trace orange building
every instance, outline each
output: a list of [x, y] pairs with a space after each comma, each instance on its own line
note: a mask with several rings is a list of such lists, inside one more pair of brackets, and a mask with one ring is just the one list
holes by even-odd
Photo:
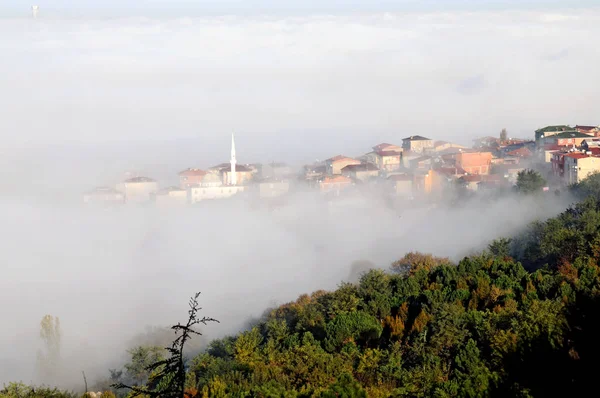
[[208, 173], [202, 170], [189, 168], [179, 173], [180, 187], [184, 189], [195, 186], [200, 185], [204, 177]]
[[351, 185], [352, 181], [349, 177], [339, 175], [331, 177], [327, 177], [320, 182], [319, 187], [322, 192], [337, 192], [337, 193]]
[[456, 154], [455, 159], [455, 163], [456, 167], [460, 167], [465, 171], [470, 174], [481, 174], [486, 175], [490, 173], [490, 167], [492, 160], [492, 152], [481, 152], [463, 153], [465, 152]]

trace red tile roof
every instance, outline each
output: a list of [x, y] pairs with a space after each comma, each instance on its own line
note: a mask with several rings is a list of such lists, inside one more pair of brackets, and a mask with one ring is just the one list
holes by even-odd
[[527, 157], [532, 155], [532, 153], [529, 149], [525, 147], [522, 147], [515, 150], [508, 152], [507, 155], [512, 156]]
[[584, 130], [589, 131], [598, 128], [597, 126], [589, 126], [577, 125], [576, 124], [575, 129], [582, 130]]
[[199, 169], [187, 168], [189, 169], [184, 170], [179, 173], [180, 176], [203, 176], [207, 174], [207, 172]]
[[384, 150], [389, 147], [393, 147], [397, 146], [392, 144], [386, 143], [382, 143], [373, 147], [373, 150], [377, 152], [378, 151], [384, 151]]
[[570, 153], [563, 156], [568, 157], [576, 159], [586, 158], [590, 156], [582, 153]]

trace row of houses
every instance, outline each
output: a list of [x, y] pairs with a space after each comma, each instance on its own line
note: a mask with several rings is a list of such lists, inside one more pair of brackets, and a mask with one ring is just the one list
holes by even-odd
[[523, 169], [535, 150], [534, 141], [510, 139], [502, 141], [492, 137], [477, 140], [472, 148], [445, 141], [437, 141], [421, 136], [409, 136], [402, 140], [402, 145], [384, 143], [374, 146], [371, 151], [357, 157], [338, 155], [319, 163], [305, 166], [303, 178], [310, 185], [317, 187], [324, 192], [333, 192], [337, 194], [342, 190], [358, 185], [386, 183], [390, 193], [401, 197], [412, 198], [417, 196], [443, 192], [448, 189], [460, 187], [475, 191], [481, 187], [508, 186], [515, 183], [518, 172]]

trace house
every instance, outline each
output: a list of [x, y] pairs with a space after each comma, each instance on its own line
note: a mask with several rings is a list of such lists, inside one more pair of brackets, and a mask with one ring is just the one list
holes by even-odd
[[259, 193], [260, 198], [272, 198], [279, 197], [288, 193], [290, 188], [290, 184], [288, 180], [280, 180], [272, 178], [263, 180], [258, 183]]
[[520, 172], [526, 169], [522, 166], [511, 164], [504, 164], [502, 165], [497, 165], [492, 168], [492, 175], [498, 178], [503, 178], [512, 185], [516, 184], [519, 172]]
[[486, 136], [487, 137], [482, 137], [474, 139], [473, 142], [473, 148], [478, 149], [486, 148], [497, 147], [500, 145], [500, 140], [498, 137]]
[[452, 179], [455, 180], [467, 174], [465, 170], [459, 167], [455, 167], [453, 166], [451, 167], [445, 166], [443, 167], [438, 167], [434, 169], [436, 173], [448, 179]]
[[501, 186], [506, 184], [505, 179], [500, 175], [467, 175], [460, 178], [459, 181], [465, 188], [471, 191], [478, 191], [484, 187], [489, 188]]
[[528, 148], [525, 146], [521, 147], [508, 152], [506, 152], [505, 156], [515, 157], [522, 158], [527, 158], [532, 156], [532, 151]]
[[465, 149], [466, 147], [460, 145], [445, 141], [435, 141], [433, 145], [433, 150], [434, 152], [438, 152], [449, 149], [450, 148]]
[[202, 181], [207, 172], [199, 169], [191, 168], [182, 171], [178, 173], [179, 176], [180, 186], [183, 190], [193, 186], [199, 185]]
[[585, 139], [589, 139], [591, 137], [589, 135], [581, 133], [577, 131], [570, 131], [566, 132], [562, 132], [549, 136], [542, 138], [540, 142], [544, 145], [551, 144], [555, 144], [561, 146], [580, 146]]
[[292, 168], [288, 165], [284, 163], [277, 163], [273, 162], [271, 163], [262, 165], [260, 170], [260, 174], [261, 178], [265, 179], [270, 178], [281, 179], [289, 177], [293, 174]]
[[321, 181], [319, 183], [319, 187], [321, 191], [326, 193], [328, 192], [332, 192], [337, 194], [341, 191], [347, 188], [352, 185], [352, 180], [348, 177], [340, 175], [326, 177]]
[[379, 168], [375, 165], [371, 163], [362, 163], [364, 164], [352, 165], [348, 165], [342, 169], [342, 175], [354, 179], [354, 180], [365, 181], [369, 180], [369, 179], [378, 177], [380, 172]]
[[552, 155], [554, 152], [562, 150], [564, 147], [554, 144], [550, 144], [548, 145], [544, 145], [540, 151], [541, 153], [541, 157], [545, 163], [551, 163], [552, 159]]
[[327, 166], [323, 163], [314, 163], [316, 164], [306, 165], [303, 167], [304, 173], [304, 180], [310, 183], [315, 181], [320, 180], [326, 175], [327, 170]]
[[382, 143], [373, 147], [372, 146], [373, 151], [378, 152], [378, 151], [397, 152], [402, 152], [403, 148], [400, 146], [395, 145], [387, 143]]
[[125, 195], [125, 200], [129, 203], [144, 203], [150, 201], [153, 194], [158, 191], [158, 185], [156, 181], [147, 177], [134, 177], [124, 181], [124, 182], [117, 185], [116, 189]]
[[413, 178], [411, 175], [403, 174], [396, 174], [388, 177], [387, 180], [390, 184], [392, 189], [393, 194], [399, 197], [406, 198], [413, 198]]
[[121, 192], [109, 187], [98, 187], [94, 189], [83, 194], [83, 201], [85, 204], [96, 205], [106, 205], [125, 204], [125, 195]]
[[455, 167], [459, 167], [469, 174], [489, 174], [492, 157], [492, 152], [476, 152], [464, 153], [455, 154]]
[[[239, 164], [235, 166], [236, 181], [236, 185], [241, 185], [245, 184], [249, 182], [253, 179], [254, 175], [257, 171], [256, 166]], [[223, 184], [228, 185], [233, 185], [233, 177], [231, 171], [231, 163], [223, 163], [218, 165], [217, 165], [210, 168], [209, 171], [213, 172], [217, 172], [221, 177]]]
[[402, 155], [403, 147], [385, 143], [383, 143], [373, 147], [373, 151], [366, 155], [366, 160], [371, 163], [375, 164], [380, 169], [386, 171], [395, 171], [401, 169]]
[[588, 126], [576, 125], [575, 128], [578, 132], [589, 135], [590, 136], [597, 136], [600, 132], [600, 126]]
[[564, 156], [570, 153], [566, 151], [556, 151], [552, 153], [552, 159], [551, 161], [553, 174], [559, 177], [564, 177]]
[[428, 150], [433, 149], [434, 144], [434, 140], [418, 135], [414, 135], [403, 139], [402, 149], [406, 151], [417, 153], [422, 153]]
[[337, 175], [341, 174], [341, 170], [345, 167], [349, 165], [357, 165], [362, 163], [358, 160], [341, 155], [338, 155], [334, 157], [326, 160], [327, 174], [332, 175]]
[[157, 206], [166, 206], [183, 205], [188, 202], [188, 194], [186, 189], [179, 188], [179, 187], [172, 186], [160, 190], [156, 192], [154, 196], [155, 202]]
[[578, 183], [590, 175], [595, 173], [600, 172], [600, 157], [583, 153], [572, 152], [564, 155], [564, 176], [568, 184]]
[[189, 190], [189, 202], [193, 204], [198, 203], [205, 200], [224, 199], [229, 198], [245, 191], [246, 186], [240, 185], [225, 185], [221, 184], [220, 186], [209, 186], [191, 187]]
[[433, 162], [433, 158], [430, 156], [425, 156], [420, 156], [416, 158], [409, 160], [409, 167], [412, 169], [419, 169], [430, 168]]
[[593, 148], [600, 148], [600, 138], [589, 138], [582, 141], [581, 146], [583, 148], [586, 150]]
[[575, 129], [567, 125], [555, 125], [553, 126], [547, 126], [543, 128], [537, 129], [535, 132], [535, 141], [537, 145], [540, 145], [540, 142], [543, 138], [548, 137], [567, 131], [576, 131]]

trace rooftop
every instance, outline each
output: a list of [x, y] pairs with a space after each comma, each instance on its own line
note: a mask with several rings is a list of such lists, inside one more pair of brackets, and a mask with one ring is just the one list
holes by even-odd
[[574, 129], [573, 128], [567, 125], [554, 125], [550, 126], [547, 126], [543, 128], [538, 129], [534, 132], [539, 133], [551, 132], [562, 131], [571, 131]]
[[371, 163], [362, 163], [364, 164], [353, 165], [349, 165], [342, 168], [342, 171], [350, 172], [355, 171], [353, 172], [366, 171], [378, 171], [379, 169], [377, 166]]
[[207, 172], [199, 169], [193, 168], [189, 168], [180, 172], [179, 173], [180, 176], [203, 176], [208, 173]]
[[376, 153], [380, 156], [399, 156], [403, 153], [402, 152], [396, 151], [390, 151], [382, 150], [380, 151], [376, 151]]
[[589, 131], [589, 130], [593, 130], [599, 128], [599, 126], [591, 126], [577, 125], [576, 124], [575, 129]]
[[431, 139], [418, 135], [414, 135], [403, 139], [403, 141], [414, 141], [425, 140], [429, 140]]
[[125, 180], [125, 183], [139, 183], [154, 182], [156, 181], [152, 179], [147, 177], [135, 177]]
[[589, 135], [575, 131], [566, 131], [557, 134], [550, 137], [548, 137], [554, 139], [569, 138], [586, 138], [590, 137]]

